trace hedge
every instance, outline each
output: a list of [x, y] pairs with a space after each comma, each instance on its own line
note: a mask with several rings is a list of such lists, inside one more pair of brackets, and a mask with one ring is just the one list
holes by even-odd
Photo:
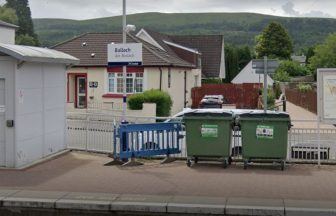
[[139, 94], [135, 94], [129, 97], [127, 102], [128, 104], [129, 109], [134, 110], [141, 110], [143, 107], [143, 103], [155, 103], [156, 105], [156, 115], [159, 117], [165, 117], [170, 116], [170, 113], [172, 105], [172, 101], [170, 96], [168, 93], [158, 90], [156, 90], [152, 89]]

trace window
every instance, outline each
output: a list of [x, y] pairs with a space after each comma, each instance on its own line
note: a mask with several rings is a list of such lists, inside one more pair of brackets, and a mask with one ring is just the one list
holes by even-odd
[[[143, 73], [127, 73], [126, 80], [126, 93], [138, 93], [143, 92]], [[108, 76], [108, 89], [109, 93], [113, 93], [122, 94], [123, 92], [123, 73], [109, 73]]]

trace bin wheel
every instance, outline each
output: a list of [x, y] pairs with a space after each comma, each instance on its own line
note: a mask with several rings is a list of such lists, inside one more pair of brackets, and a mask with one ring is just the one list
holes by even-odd
[[191, 167], [192, 162], [191, 162], [190, 158], [189, 160], [188, 158], [186, 163], [188, 167]]
[[224, 159], [222, 163], [222, 165], [224, 169], [228, 167], [228, 160], [226, 159]]
[[195, 157], [194, 159], [194, 163], [197, 164], [198, 162], [198, 157]]
[[285, 161], [283, 159], [281, 162], [281, 170], [284, 171], [285, 167]]
[[248, 166], [248, 160], [244, 160], [244, 169], [246, 170]]
[[233, 160], [232, 161], [232, 157], [229, 157], [228, 162], [229, 165], [231, 165]]

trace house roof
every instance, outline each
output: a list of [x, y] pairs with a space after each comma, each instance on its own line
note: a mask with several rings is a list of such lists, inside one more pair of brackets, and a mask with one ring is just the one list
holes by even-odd
[[206, 77], [219, 77], [221, 69], [222, 54], [224, 53], [223, 49], [224, 37], [223, 35], [177, 35], [179, 36], [173, 35], [168, 36], [176, 43], [184, 46], [196, 49], [202, 54], [202, 74]]
[[[122, 33], [87, 33], [77, 37], [54, 46], [52, 48], [69, 54], [74, 56], [81, 60], [79, 66], [107, 66], [107, 45], [111, 43], [122, 43]], [[165, 50], [163, 50], [147, 42], [140, 39], [133, 35], [129, 34], [127, 36], [127, 43], [143, 43], [143, 66], [166, 66], [187, 67], [192, 68], [196, 66], [178, 57], [175, 53]], [[95, 54], [93, 58], [91, 54]]]
[[27, 62], [40, 62], [51, 63], [74, 64], [78, 64], [79, 60], [76, 58], [67, 54], [58, 51], [45, 48], [26, 46], [18, 45], [4, 44], [0, 43], [0, 53], [11, 56], [19, 60]]
[[218, 77], [220, 76], [222, 56], [224, 47], [223, 48], [224, 39], [223, 35], [168, 35], [164, 34], [144, 28], [145, 32], [149, 34], [157, 43], [157, 44], [168, 52], [173, 52], [169, 45], [175, 44], [175, 46], [179, 45], [184, 47], [185, 50], [191, 51], [195, 53], [202, 53], [202, 75], [205, 77]]
[[4, 27], [16, 29], [20, 27], [15, 25], [14, 25], [0, 20], [0, 26], [3, 26]]

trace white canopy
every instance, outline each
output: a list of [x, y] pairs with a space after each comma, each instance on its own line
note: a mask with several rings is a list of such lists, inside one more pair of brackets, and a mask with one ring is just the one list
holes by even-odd
[[55, 63], [62, 64], [70, 65], [74, 65], [79, 63], [79, 59], [76, 58], [72, 56], [59, 51], [54, 50], [46, 48], [35, 47], [31, 46], [26, 46], [18, 45], [6, 44], [0, 43], [0, 53], [1, 53], [5, 54], [22, 61], [29, 62]]

